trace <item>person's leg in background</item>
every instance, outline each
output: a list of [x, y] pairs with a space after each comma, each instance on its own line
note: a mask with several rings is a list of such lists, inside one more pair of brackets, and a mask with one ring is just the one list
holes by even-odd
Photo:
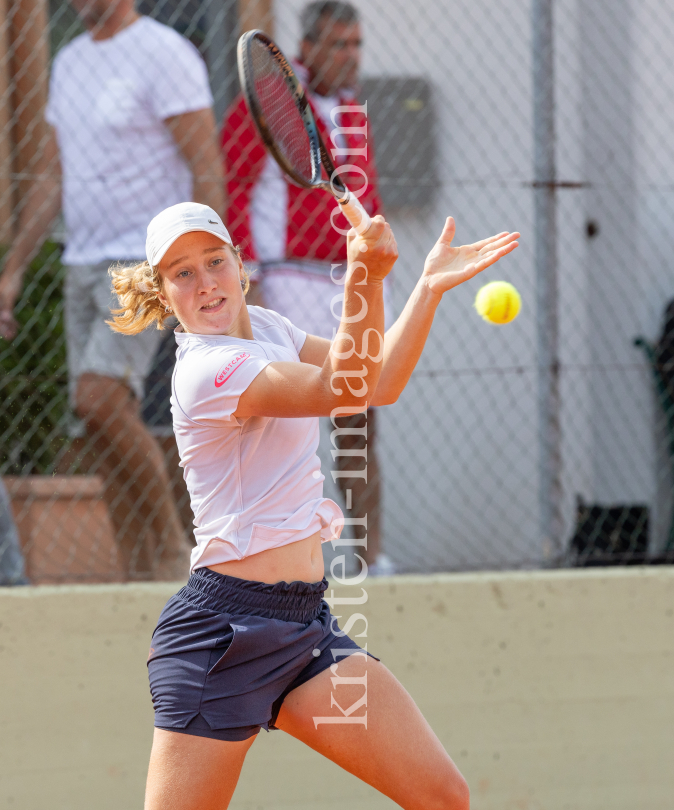
[[141, 407], [141, 416], [150, 433], [161, 447], [170, 479], [174, 500], [177, 506], [183, 526], [191, 542], [193, 542], [194, 515], [191, 509], [190, 499], [182, 469], [179, 465], [180, 457], [174, 433], [170, 401], [173, 370], [175, 365], [176, 347], [175, 337], [173, 332], [178, 320], [170, 319], [165, 324], [166, 328], [152, 362], [150, 370], [145, 380], [144, 395]]
[[0, 586], [6, 586], [25, 585], [29, 584], [26, 576], [24, 559], [21, 548], [17, 529], [12, 515], [10, 499], [3, 481], [0, 477]]
[[163, 452], [140, 418], [139, 402], [128, 386], [120, 380], [91, 373], [85, 373], [80, 376], [77, 392], [77, 414], [84, 421], [88, 436], [108, 472], [108, 478], [124, 512], [126, 525], [120, 549], [124, 564], [131, 578], [135, 576], [141, 562], [137, 539], [129, 529], [132, 522], [126, 520], [130, 506], [145, 527], [152, 530], [157, 545], [151, 549], [144, 548], [146, 559], [149, 551], [151, 569], [156, 580], [186, 579], [189, 569], [189, 552], [181, 520], [176, 507]]
[[68, 268], [65, 302], [71, 401], [78, 417], [83, 420], [88, 439], [96, 454], [95, 470], [105, 478], [106, 492], [123, 562], [129, 578], [184, 579], [189, 571], [189, 548], [174, 500], [163, 452], [142, 421], [139, 406], [144, 381], [161, 336], [157, 330], [148, 330], [140, 335], [129, 337], [114, 333], [104, 321], [110, 317], [110, 307], [117, 304], [111, 299], [110, 284], [106, 263]]
[[182, 469], [179, 465], [180, 458], [175, 436], [172, 432], [169, 434], [155, 435], [155, 439], [161, 447], [169, 476], [174, 500], [189, 544], [191, 545], [195, 542], [193, 533], [194, 529], [194, 515], [192, 511], [189, 494]]
[[355, 549], [367, 561], [370, 575], [389, 575], [394, 573], [394, 566], [388, 557], [382, 553], [381, 542], [381, 521], [382, 517], [381, 502], [381, 482], [379, 462], [376, 449], [377, 445], [376, 435], [377, 408], [369, 408], [366, 413], [336, 418], [335, 423], [338, 429], [346, 431], [335, 438], [338, 450], [349, 452], [360, 451], [364, 455], [337, 455], [334, 462], [339, 472], [355, 471], [360, 472], [366, 471], [366, 480], [361, 477], [339, 477], [337, 480], [345, 502], [345, 518], [366, 519], [367, 528], [354, 526], [355, 538], [362, 538], [367, 533], [367, 546], [365, 550]]

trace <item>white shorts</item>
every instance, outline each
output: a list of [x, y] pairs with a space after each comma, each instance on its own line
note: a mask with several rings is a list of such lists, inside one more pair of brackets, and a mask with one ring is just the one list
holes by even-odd
[[[288, 262], [265, 266], [262, 273], [262, 292], [264, 305], [289, 319], [295, 325], [309, 334], [332, 340], [334, 332], [339, 325], [342, 309], [342, 297], [343, 287], [334, 283], [329, 276], [330, 264], [326, 262], [323, 274], [302, 270], [302, 263]], [[389, 328], [394, 323], [389, 300], [389, 284], [385, 282], [384, 289], [385, 327]], [[317, 269], [323, 269], [316, 263], [306, 263], [310, 266], [315, 265]], [[342, 275], [337, 268], [334, 275], [338, 278]]]
[[144, 381], [149, 372], [163, 333], [152, 326], [136, 336], [126, 336], [115, 332], [104, 322], [111, 318], [111, 309], [118, 307], [118, 302], [112, 291], [108, 268], [116, 262], [111, 260], [92, 265], [75, 265], [67, 266], [65, 285], [65, 320], [70, 404], [74, 409], [77, 384], [80, 376], [86, 372], [122, 380], [131, 388], [139, 400], [143, 399]]

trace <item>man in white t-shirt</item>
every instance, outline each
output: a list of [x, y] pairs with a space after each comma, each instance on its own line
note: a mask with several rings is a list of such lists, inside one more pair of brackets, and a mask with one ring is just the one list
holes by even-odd
[[171, 490], [163, 453], [142, 422], [138, 411], [145, 380], [162, 334], [153, 329], [133, 337], [114, 334], [106, 324], [113, 306], [108, 268], [112, 262], [143, 260], [147, 224], [158, 212], [173, 204], [194, 199], [224, 213], [225, 206], [221, 162], [206, 67], [192, 44], [170, 28], [136, 13], [132, 0], [70, 0], [88, 29], [59, 52], [53, 63], [46, 117], [51, 128], [34, 181], [22, 203], [16, 238], [8, 254], [0, 281], [0, 336], [11, 340], [17, 328], [12, 311], [21, 291], [24, 272], [49, 233], [62, 208], [67, 237], [63, 261], [66, 266], [65, 303], [70, 398], [73, 409], [83, 421], [95, 451], [108, 476], [108, 492], [120, 535], [137, 538], [150, 528], [158, 547], [144, 541], [122, 551], [130, 576], [152, 570], [156, 578], [184, 577], [190, 553]]

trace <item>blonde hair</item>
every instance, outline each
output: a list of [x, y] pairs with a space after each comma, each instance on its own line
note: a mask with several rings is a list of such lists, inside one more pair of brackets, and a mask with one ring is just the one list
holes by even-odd
[[[158, 298], [163, 288], [161, 278], [156, 270], [146, 261], [131, 266], [120, 263], [109, 267], [109, 273], [112, 278], [112, 288], [119, 301], [120, 307], [112, 310], [113, 319], [105, 321], [115, 331], [123, 334], [132, 335], [138, 334], [154, 323], [159, 330], [163, 330], [165, 322], [174, 315], [168, 311]], [[243, 266], [239, 248], [228, 245], [234, 252], [245, 277], [242, 281], [244, 297], [250, 289], [250, 275]]]

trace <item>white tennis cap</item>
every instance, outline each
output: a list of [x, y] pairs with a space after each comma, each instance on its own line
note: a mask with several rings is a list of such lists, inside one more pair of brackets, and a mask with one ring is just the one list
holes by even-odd
[[158, 264], [171, 246], [179, 237], [189, 232], [204, 231], [220, 238], [223, 242], [232, 245], [232, 240], [219, 215], [209, 206], [193, 202], [185, 202], [170, 207], [164, 210], [152, 219], [147, 229], [146, 252], [147, 259], [152, 268], [156, 268]]

